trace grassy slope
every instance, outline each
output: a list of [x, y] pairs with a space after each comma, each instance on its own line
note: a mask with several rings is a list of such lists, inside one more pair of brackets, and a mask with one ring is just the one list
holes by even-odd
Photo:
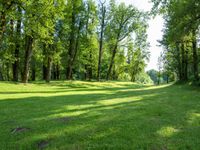
[[[200, 90], [192, 87], [177, 85], [160, 86], [160, 87], [153, 86], [151, 87], [122, 82], [99, 83], [91, 82], [80, 82], [55, 82], [48, 85], [40, 83], [24, 85], [22, 84], [0, 83], [0, 149], [38, 149], [38, 143], [45, 141], [49, 142], [45, 149], [59, 149], [63, 150], [84, 149], [109, 149], [166, 150], [185, 149], [198, 150], [200, 147]], [[11, 130], [17, 127], [25, 127], [30, 128], [30, 130], [18, 133], [11, 133]], [[56, 118], [68, 117], [63, 119], [56, 119]]]

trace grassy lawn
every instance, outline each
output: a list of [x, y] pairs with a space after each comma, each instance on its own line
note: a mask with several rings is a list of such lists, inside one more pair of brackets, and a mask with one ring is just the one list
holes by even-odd
[[75, 82], [52, 82], [51, 84], [37, 83], [25, 85], [21, 84], [5, 83], [7, 82], [0, 83], [0, 150], [27, 150], [31, 149], [70, 150], [83, 150], [87, 149], [102, 150], [125, 150], [129, 149], [138, 150], [200, 150], [200, 89], [184, 85], [145, 86], [135, 84], [126, 82], [112, 82], [102, 83], [73, 81]]

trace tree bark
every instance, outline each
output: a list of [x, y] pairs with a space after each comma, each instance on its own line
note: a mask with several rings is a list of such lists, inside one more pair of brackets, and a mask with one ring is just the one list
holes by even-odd
[[25, 39], [26, 39], [25, 49], [24, 68], [23, 72], [22, 83], [26, 83], [28, 82], [29, 74], [30, 63], [32, 55], [33, 41], [33, 37], [32, 37], [28, 35], [27, 35]]
[[56, 66], [56, 79], [59, 80], [60, 78], [60, 68], [58, 63]]
[[197, 82], [199, 79], [199, 71], [198, 67], [199, 63], [198, 56], [197, 46], [197, 42], [195, 32], [194, 30], [193, 37], [194, 35], [192, 43], [193, 55], [193, 71], [195, 79]]
[[43, 71], [43, 80], [46, 80], [47, 68], [45, 64], [44, 63], [43, 61], [43, 69], [42, 67]]
[[10, 81], [10, 64], [8, 63], [6, 63], [6, 71], [7, 81]]
[[[89, 70], [88, 69], [89, 75], [89, 80], [91, 80], [93, 76], [92, 64], [90, 63]], [[92, 61], [92, 52], [90, 50], [90, 61], [91, 63]]]
[[68, 61], [66, 71], [66, 78], [67, 80], [71, 80], [72, 78], [72, 67], [73, 55], [75, 48], [75, 27], [76, 19], [75, 8], [74, 3], [76, 2], [73, 2], [73, 8], [72, 12], [71, 25], [70, 40], [68, 41], [70, 41], [69, 45], [68, 54]]
[[101, 63], [102, 59], [103, 47], [103, 38], [104, 34], [105, 22], [105, 18], [106, 10], [105, 5], [104, 7], [102, 3], [102, 13], [101, 28], [100, 38], [99, 47], [99, 52], [98, 65], [97, 80], [100, 81], [101, 73]]
[[188, 50], [184, 45], [183, 43], [183, 47], [185, 50], [185, 69], [184, 67], [185, 80], [186, 82], [188, 79]]
[[186, 81], [187, 79], [187, 72], [186, 59], [186, 55], [184, 45], [185, 44], [181, 43], [181, 49], [182, 63], [181, 61], [182, 65], [181, 63], [182, 69], [182, 81]]
[[119, 30], [117, 34], [115, 46], [114, 44], [114, 48], [112, 52], [113, 52], [112, 55], [110, 64], [109, 69], [107, 73], [106, 80], [109, 80], [110, 75], [112, 70], [112, 68], [114, 64], [115, 54], [116, 56], [119, 41], [121, 32], [121, 27], [122, 29], [123, 24], [120, 24]]
[[[17, 21], [16, 34], [15, 47], [14, 56], [15, 60], [13, 66], [13, 81], [14, 81], [18, 82], [19, 78], [19, 55], [20, 43], [20, 39], [19, 41], [21, 34], [21, 19], [20, 17]], [[21, 16], [21, 11], [20, 7], [18, 7], [18, 11], [20, 14]]]
[[71, 80], [72, 78], [72, 71], [74, 63], [75, 62], [78, 51], [79, 44], [80, 32], [82, 26], [82, 22], [80, 20], [77, 33], [77, 37], [74, 36], [74, 32], [73, 30], [73, 35], [70, 36], [74, 39], [71, 39], [69, 53], [68, 57], [69, 61], [68, 59], [67, 74], [67, 80]]
[[178, 64], [178, 70], [179, 80], [182, 80], [182, 67], [181, 58], [181, 54], [180, 50], [179, 43], [176, 43], [177, 56]]
[[31, 80], [34, 81], [36, 80], [36, 73], [35, 60], [33, 58], [31, 65], [31, 69], [32, 67], [31, 72]]
[[112, 55], [110, 64], [109, 69], [107, 73], [106, 79], [109, 80], [110, 75], [112, 70], [113, 64], [114, 66], [114, 61], [117, 50], [118, 44], [117, 42], [114, 47]]
[[47, 64], [47, 69], [46, 82], [49, 83], [51, 79], [51, 73], [52, 65], [52, 61], [51, 57], [48, 57]]
[[3, 81], [4, 79], [2, 71], [1, 63], [0, 65], [0, 81]]

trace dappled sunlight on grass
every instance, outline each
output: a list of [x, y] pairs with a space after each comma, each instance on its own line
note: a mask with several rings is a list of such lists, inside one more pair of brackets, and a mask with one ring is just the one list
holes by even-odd
[[[53, 82], [49, 85], [44, 83], [34, 83], [25, 85], [21, 84], [0, 83], [0, 99], [0, 148], [7, 149], [16, 149], [16, 144], [21, 149], [36, 149], [39, 142], [44, 141], [48, 143], [47, 149], [53, 150], [57, 148], [66, 149], [130, 149], [145, 149], [149, 150], [156, 149], [184, 149], [188, 148], [193, 149], [200, 145], [199, 141], [195, 140], [199, 138], [200, 124], [200, 108], [199, 91], [191, 87], [179, 85], [166, 85], [158, 86], [140, 85], [124, 82], [112, 82], [100, 83], [96, 86], [97, 82], [65, 81], [61, 82]], [[17, 127], [26, 127], [31, 129], [27, 131], [13, 135], [10, 130]]]
[[188, 123], [191, 125], [196, 126], [200, 126], [200, 113], [189, 113], [188, 116]]
[[171, 126], [167, 127], [163, 127], [158, 131], [157, 132], [160, 136], [165, 137], [167, 137], [174, 136], [172, 135], [178, 132], [178, 129], [176, 129], [173, 127], [169, 127]]

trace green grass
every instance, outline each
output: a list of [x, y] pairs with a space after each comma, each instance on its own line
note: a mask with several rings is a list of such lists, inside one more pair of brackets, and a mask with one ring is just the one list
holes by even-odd
[[[45, 149], [56, 150], [83, 150], [87, 149], [102, 150], [125, 150], [129, 149], [138, 150], [200, 150], [200, 88], [183, 85], [144, 86], [136, 84], [124, 82], [108, 82], [104, 83], [90, 82], [83, 82], [77, 81], [75, 82], [53, 82], [50, 84], [36, 83], [25, 85], [4, 82], [0, 83], [0, 150], [13, 150], [17, 149], [21, 150], [38, 149], [42, 140], [47, 142], [43, 145]], [[21, 132], [11, 132], [18, 127], [30, 128], [29, 130]]]

